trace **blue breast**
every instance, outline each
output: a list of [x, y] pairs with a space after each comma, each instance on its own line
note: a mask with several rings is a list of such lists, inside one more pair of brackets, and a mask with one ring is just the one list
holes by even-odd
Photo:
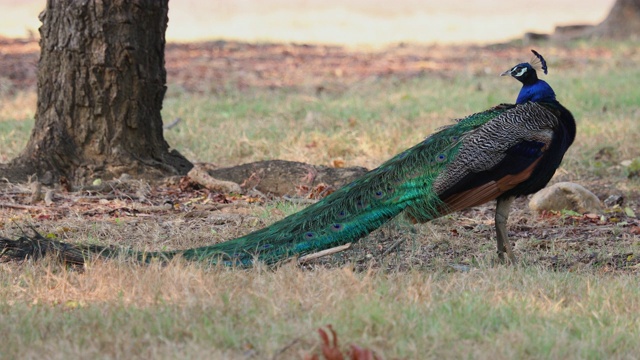
[[534, 84], [523, 85], [522, 89], [521, 89], [516, 101], [516, 104], [521, 104], [525, 103], [529, 101], [536, 102], [550, 102], [556, 100], [556, 96], [555, 93], [548, 83], [542, 80], [537, 80]]

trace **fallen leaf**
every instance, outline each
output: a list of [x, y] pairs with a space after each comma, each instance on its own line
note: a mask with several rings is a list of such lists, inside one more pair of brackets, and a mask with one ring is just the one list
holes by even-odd
[[337, 334], [333, 329], [331, 325], [327, 325], [327, 327], [332, 336], [332, 342], [331, 340], [326, 332], [321, 328], [318, 329], [318, 331], [322, 341], [321, 347], [322, 353], [326, 360], [344, 360], [344, 357], [340, 350], [338, 346]]
[[626, 207], [624, 208], [625, 214], [629, 217], [634, 217], [635, 219], [636, 215], [635, 212], [630, 207]]

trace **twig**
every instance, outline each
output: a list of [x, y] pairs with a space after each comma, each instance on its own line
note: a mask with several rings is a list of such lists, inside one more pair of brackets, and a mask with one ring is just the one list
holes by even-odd
[[314, 253], [303, 256], [298, 259], [298, 263], [303, 264], [315, 259], [336, 253], [344, 251], [350, 248], [351, 244], [352, 243], [347, 243], [347, 244], [332, 248], [324, 250]]
[[29, 205], [17, 204], [0, 202], [0, 208], [10, 208], [28, 210], [45, 210], [45, 208], [40, 206]]
[[201, 166], [195, 165], [189, 172], [187, 175], [193, 182], [197, 183], [210, 190], [219, 192], [230, 193], [242, 193], [242, 189], [238, 184], [233, 182], [216, 179], [209, 174], [205, 168]]
[[180, 118], [176, 118], [171, 122], [167, 124], [163, 125], [163, 129], [168, 130], [174, 127], [179, 123], [180, 123], [182, 119]]
[[[388, 248], [384, 251], [381, 257], [382, 259], [406, 240], [406, 237], [402, 237], [394, 243]], [[415, 235], [416, 233], [417, 235], [417, 231], [414, 226], [411, 226], [408, 231]]]
[[388, 248], [384, 251], [381, 257], [383, 258], [387, 255], [402, 243], [407, 239], [403, 237], [404, 238], [401, 238], [394, 243]]
[[301, 337], [296, 337], [289, 343], [280, 349], [272, 356], [272, 360], [274, 360], [276, 359], [282, 354], [301, 340]]
[[193, 204], [193, 210], [204, 211], [215, 211], [220, 210], [226, 208], [240, 208], [249, 207], [250, 205], [251, 204], [240, 202], [233, 202], [235, 203], [231, 203], [223, 204], [225, 203], [205, 204]]
[[286, 195], [281, 198], [294, 204], [303, 204], [301, 205], [310, 204], [314, 204], [318, 202], [318, 200], [314, 199], [299, 198], [295, 198]]

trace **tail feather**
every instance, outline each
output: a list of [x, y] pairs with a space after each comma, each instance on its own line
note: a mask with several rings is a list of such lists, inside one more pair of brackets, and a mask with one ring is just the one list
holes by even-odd
[[363, 196], [352, 201], [347, 201], [353, 192], [360, 194], [363, 186], [355, 186], [337, 192], [299, 212], [277, 222], [268, 227], [239, 238], [210, 246], [186, 250], [181, 253], [183, 257], [199, 261], [222, 262], [226, 265], [247, 266], [258, 260], [268, 264], [272, 264], [287, 258], [315, 252], [347, 243], [363, 237], [400, 213], [407, 206], [401, 203], [394, 203], [384, 197], [391, 196], [378, 189], [373, 196]]
[[[495, 199], [507, 199], [532, 193], [544, 187], [559, 165], [567, 149], [575, 139], [575, 121], [571, 113], [556, 101], [554, 92], [546, 82], [539, 80], [531, 64], [523, 63], [502, 74], [510, 74], [524, 84], [515, 105], [503, 104], [469, 116], [439, 131], [317, 203], [268, 227], [229, 241], [209, 246], [176, 251], [147, 253], [88, 245], [71, 245], [37, 236], [33, 238], [23, 237], [17, 240], [0, 239], [0, 256], [13, 258], [36, 257], [55, 252], [66, 262], [81, 263], [92, 256], [113, 257], [123, 255], [141, 262], [148, 262], [156, 258], [163, 260], [181, 256], [189, 260], [236, 266], [250, 266], [257, 260], [271, 265], [290, 257], [303, 255], [352, 242], [365, 236], [402, 212], [418, 222], [428, 221], [447, 213]], [[506, 231], [503, 223], [499, 235], [499, 244], [503, 244]], [[546, 73], [546, 64], [542, 56], [533, 51], [542, 64], [542, 68]]]
[[304, 255], [358, 240], [407, 209], [411, 217], [424, 221], [442, 216], [442, 201], [432, 189], [433, 180], [445, 169], [449, 159], [454, 157], [459, 145], [459, 138], [448, 134], [452, 129], [445, 129], [395, 157], [376, 169], [330, 195], [319, 202], [268, 227], [239, 238], [210, 246], [185, 250], [182, 254], [185, 258], [216, 263], [222, 261], [225, 265], [248, 266], [256, 260], [270, 264], [295, 256]]
[[21, 259], [32, 258], [37, 260], [50, 255], [54, 256], [66, 263], [81, 265], [91, 258], [100, 257], [113, 258], [123, 253], [123, 249], [111, 247], [95, 245], [88, 245], [84, 244], [80, 245], [72, 244], [46, 238], [34, 231], [34, 235], [30, 236], [24, 235], [15, 240], [0, 238], [0, 256], [6, 256], [16, 259]]
[[[493, 108], [484, 112], [472, 115], [451, 126], [442, 129], [415, 146], [401, 153], [353, 182], [303, 210], [279, 221], [268, 227], [238, 238], [209, 246], [175, 251], [148, 253], [125, 251], [127, 256], [143, 263], [155, 258], [170, 259], [179, 255], [189, 260], [236, 266], [250, 266], [257, 260], [270, 265], [291, 257], [304, 255], [358, 240], [404, 211], [412, 218], [421, 222], [430, 220], [449, 212], [433, 186], [448, 170], [448, 166], [455, 161], [464, 139], [485, 123], [512, 107], [507, 106]], [[78, 246], [72, 249], [68, 244], [60, 243], [49, 247], [68, 254], [73, 263], [98, 253], [103, 257], [117, 257], [124, 251], [111, 248]]]
[[240, 266], [249, 266], [256, 260], [270, 264], [295, 256], [304, 255], [358, 240], [404, 211], [413, 219], [422, 222], [436, 218], [451, 211], [442, 201], [433, 186], [437, 178], [447, 171], [447, 167], [455, 160], [465, 137], [470, 136], [475, 129], [511, 109], [513, 105], [502, 105], [480, 113], [471, 115], [450, 126], [443, 128], [412, 148], [406, 150], [365, 175], [313, 205], [270, 226], [242, 237], [214, 245], [186, 250], [181, 253], [187, 259]]

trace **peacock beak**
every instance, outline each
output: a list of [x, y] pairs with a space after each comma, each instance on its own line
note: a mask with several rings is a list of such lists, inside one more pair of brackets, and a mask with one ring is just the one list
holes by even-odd
[[511, 75], [512, 71], [512, 69], [508, 70], [500, 74], [500, 76], [504, 76]]

